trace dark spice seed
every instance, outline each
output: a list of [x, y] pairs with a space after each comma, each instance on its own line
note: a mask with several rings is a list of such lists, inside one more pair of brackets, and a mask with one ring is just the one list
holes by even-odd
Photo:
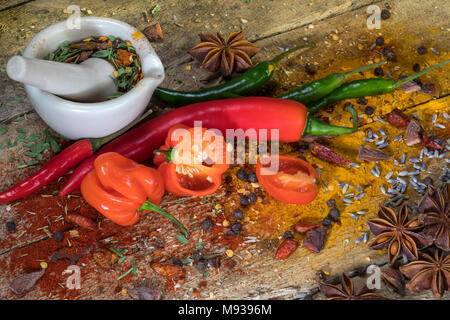
[[383, 48], [382, 53], [387, 59], [389, 61], [396, 61], [397, 59], [396, 54], [394, 52], [387, 48]]
[[368, 106], [364, 109], [366, 110], [364, 111], [366, 115], [372, 115], [374, 112], [374, 108], [370, 106]]
[[8, 231], [12, 233], [16, 231], [16, 223], [13, 221], [9, 221], [6, 223], [6, 227]]
[[357, 99], [357, 103], [361, 105], [367, 105], [368, 101], [365, 97], [361, 97]]
[[225, 184], [231, 184], [232, 182], [232, 177], [229, 175], [228, 174], [225, 178]]
[[192, 256], [192, 259], [195, 261], [200, 261], [198, 260], [202, 259], [202, 254], [199, 252], [194, 252]]
[[248, 181], [252, 183], [256, 183], [258, 181], [257, 176], [255, 172], [250, 172], [248, 175]]
[[413, 71], [415, 72], [419, 72], [420, 70], [420, 65], [417, 63], [416, 62], [413, 66]]
[[380, 37], [377, 37], [376, 41], [376, 45], [380, 46], [384, 44], [384, 38], [382, 36], [378, 36]]
[[326, 227], [330, 226], [332, 221], [331, 218], [327, 217], [322, 220], [322, 225]]
[[378, 77], [384, 76], [384, 72], [382, 68], [380, 67], [378, 67], [374, 69], [374, 75], [376, 76], [380, 76]]
[[283, 234], [283, 238], [286, 239], [290, 238], [294, 238], [294, 237], [291, 231], [287, 231]]
[[205, 270], [208, 266], [208, 262], [206, 260], [202, 259], [198, 261], [196, 265], [197, 270], [201, 271]]
[[240, 233], [238, 232], [242, 231], [242, 224], [238, 222], [234, 223], [231, 227], [231, 230], [236, 233]]
[[334, 208], [336, 206], [336, 202], [335, 199], [328, 199], [326, 203], [329, 208]]
[[236, 176], [239, 180], [246, 181], [248, 180], [248, 175], [245, 170], [241, 169], [239, 169], [236, 174]]
[[64, 233], [62, 231], [58, 230], [59, 231], [55, 231], [53, 235], [54, 239], [58, 242], [60, 242], [64, 240]]
[[335, 222], [339, 221], [340, 216], [340, 212], [339, 209], [335, 208], [333, 208], [329, 211], [328, 216], [331, 220]]
[[239, 220], [243, 219], [244, 217], [243, 211], [239, 209], [236, 209], [234, 210], [232, 215], [234, 219]]
[[212, 229], [213, 225], [213, 221], [209, 218], [205, 218], [202, 222], [201, 224], [201, 228], [205, 231], [210, 231]]
[[247, 196], [243, 196], [240, 200], [240, 205], [244, 207], [249, 205], [249, 198]]
[[257, 197], [256, 194], [252, 193], [251, 192], [248, 196], [249, 200], [253, 203], [254, 203], [257, 201]]
[[391, 15], [390, 11], [386, 9], [383, 9], [381, 12], [381, 19], [384, 20], [389, 19]]
[[315, 67], [314, 64], [310, 63], [307, 63], [305, 66], [305, 70], [308, 74], [312, 75], [316, 73]]
[[172, 260], [172, 264], [182, 267], [183, 265], [182, 261], [180, 259], [174, 258]]
[[417, 48], [418, 55], [419, 54], [421, 54], [422, 55], [427, 53], [427, 48], [425, 46], [421, 46]]
[[229, 229], [226, 233], [226, 236], [232, 237], [236, 236], [236, 233], [234, 231], [230, 230]]
[[424, 184], [429, 185], [433, 185], [433, 180], [432, 178], [428, 176], [429, 177], [426, 177], [423, 181]]

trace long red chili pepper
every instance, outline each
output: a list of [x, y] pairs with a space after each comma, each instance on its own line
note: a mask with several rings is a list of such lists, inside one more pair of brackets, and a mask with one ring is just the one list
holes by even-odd
[[62, 151], [48, 162], [38, 171], [29, 177], [13, 186], [11, 188], [0, 193], [0, 202], [10, 202], [27, 196], [65, 174], [71, 169], [95, 153], [101, 146], [117, 137], [134, 126], [148, 116], [152, 112], [151, 110], [132, 122], [121, 130], [106, 137], [100, 138], [79, 140]]
[[95, 154], [87, 159], [77, 167], [65, 186], [60, 190], [59, 195], [63, 196], [79, 188], [85, 175], [93, 169], [93, 165], [97, 156], [106, 152], [116, 152], [137, 162], [153, 158], [153, 152], [164, 144], [169, 129], [176, 124], [183, 124], [189, 126], [194, 126], [194, 121], [202, 120], [202, 127], [219, 129], [225, 137], [227, 129], [241, 129], [245, 131], [249, 129], [255, 129], [255, 138], [259, 138], [260, 129], [266, 129], [267, 137], [261, 136], [261, 139], [271, 140], [271, 130], [278, 130], [278, 140], [284, 142], [296, 142], [305, 134], [316, 135], [336, 135], [350, 133], [356, 131], [356, 112], [352, 111], [352, 116], [354, 117], [353, 128], [348, 128], [332, 126], [312, 117], [308, 117], [308, 110], [304, 105], [298, 102], [284, 99], [263, 97], [246, 97], [198, 103], [179, 108], [149, 120], [106, 145]]

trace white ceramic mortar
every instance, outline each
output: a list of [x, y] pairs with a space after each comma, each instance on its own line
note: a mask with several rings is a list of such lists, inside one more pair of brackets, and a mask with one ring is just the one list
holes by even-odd
[[67, 100], [33, 86], [25, 85], [25, 89], [30, 100], [39, 116], [54, 130], [63, 136], [69, 139], [91, 138], [104, 137], [121, 129], [142, 114], [148, 104], [155, 89], [164, 80], [164, 69], [162, 63], [149, 42], [143, 34], [133, 27], [123, 22], [113, 19], [98, 17], [82, 17], [80, 23], [80, 29], [69, 29], [65, 21], [54, 24], [39, 32], [30, 42], [23, 52], [24, 57], [43, 58], [57, 49], [59, 44], [65, 41], [78, 41], [91, 36], [113, 36], [131, 42], [141, 60], [142, 69], [144, 76], [133, 89], [121, 96], [104, 102], [88, 103], [83, 103]]

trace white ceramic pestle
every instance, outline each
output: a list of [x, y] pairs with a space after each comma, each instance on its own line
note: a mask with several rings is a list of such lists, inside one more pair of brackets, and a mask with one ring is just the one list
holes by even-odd
[[108, 61], [98, 58], [90, 58], [84, 61], [80, 64], [74, 64], [50, 61], [22, 56], [13, 56], [7, 63], [6, 70], [9, 77], [14, 80], [37, 87], [48, 92], [73, 101], [82, 102], [100, 102], [105, 100], [118, 90], [113, 81], [113, 74], [114, 68]]

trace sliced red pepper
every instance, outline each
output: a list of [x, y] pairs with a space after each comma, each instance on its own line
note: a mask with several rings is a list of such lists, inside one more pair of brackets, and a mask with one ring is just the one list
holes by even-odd
[[170, 129], [165, 144], [159, 150], [155, 152], [154, 163], [159, 166], [157, 170], [161, 173], [167, 191], [180, 196], [205, 196], [213, 193], [220, 187], [222, 174], [229, 168], [227, 147], [223, 138], [219, 141], [213, 133], [205, 128], [198, 129], [189, 127], [184, 125], [176, 125]]
[[[319, 178], [318, 171], [307, 162], [298, 158], [287, 156], [278, 156], [278, 170], [275, 171], [276, 156], [265, 156], [258, 159], [256, 170], [257, 177], [259, 182], [270, 195], [279, 200], [287, 203], [298, 204], [305, 204], [309, 203], [315, 199], [318, 193], [318, 187], [315, 180]], [[270, 168], [273, 165], [274, 169]]]

